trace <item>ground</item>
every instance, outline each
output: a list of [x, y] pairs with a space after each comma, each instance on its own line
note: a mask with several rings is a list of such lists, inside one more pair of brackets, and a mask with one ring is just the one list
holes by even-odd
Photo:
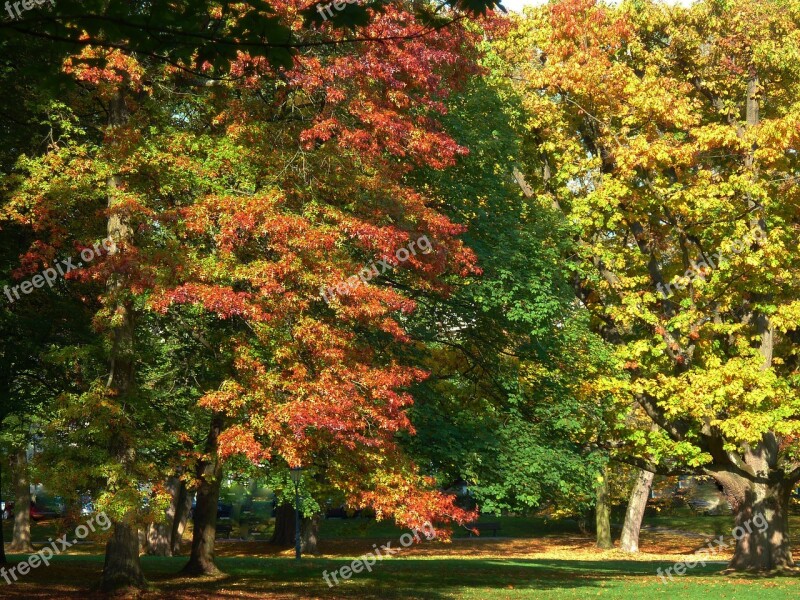
[[[449, 543], [427, 542], [404, 549], [393, 557], [373, 565], [371, 573], [363, 572], [332, 588], [321, 577], [351, 563], [354, 558], [390, 541], [395, 548], [403, 531], [390, 525], [353, 520], [325, 523], [321, 558], [303, 558], [299, 566], [291, 557], [293, 552], [276, 550], [264, 542], [220, 541], [218, 545], [219, 565], [227, 576], [199, 581], [176, 576], [186, 559], [143, 557], [144, 568], [153, 588], [141, 598], [214, 599], [400, 598], [519, 599], [626, 598], [781, 599], [800, 595], [800, 578], [788, 577], [764, 578], [720, 575], [732, 548], [723, 549], [704, 567], [700, 565], [664, 584], [655, 571], [692, 557], [692, 553], [722, 535], [726, 542], [732, 542], [730, 517], [648, 518], [641, 542], [642, 553], [633, 557], [617, 550], [601, 551], [594, 548], [592, 538], [572, 530], [568, 525], [538, 520], [503, 519], [502, 533], [516, 536], [491, 539], [466, 539], [460, 536]], [[86, 591], [97, 581], [103, 564], [99, 546], [85, 543], [75, 551], [55, 559], [49, 568], [40, 567], [13, 585], [4, 585], [0, 596], [13, 599], [82, 598], [98, 597]], [[37, 533], [51, 532], [45, 524]], [[25, 557], [14, 555], [14, 563]]]

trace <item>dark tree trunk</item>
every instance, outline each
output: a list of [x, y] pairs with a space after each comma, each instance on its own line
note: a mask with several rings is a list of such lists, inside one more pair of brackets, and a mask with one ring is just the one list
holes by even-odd
[[[129, 285], [124, 272], [112, 272], [108, 282], [108, 294], [114, 301], [115, 323], [111, 329], [110, 372], [107, 385], [110, 398], [124, 406], [135, 398], [135, 318], [133, 302], [128, 296]], [[114, 531], [106, 546], [106, 555], [100, 590], [107, 591], [130, 587], [144, 587], [146, 583], [139, 558], [140, 550], [139, 538], [135, 512], [132, 511], [114, 524]], [[123, 182], [119, 174], [110, 174], [107, 179], [107, 200], [109, 211], [107, 234], [115, 246], [123, 249], [133, 243], [133, 231], [124, 214], [113, 210], [121, 200], [118, 195]], [[132, 471], [136, 456], [136, 449], [131, 445], [128, 431], [117, 431], [111, 437], [110, 454], [118, 460], [127, 474]], [[112, 132], [122, 127], [129, 121], [123, 92], [120, 88], [109, 103], [109, 127]]]
[[624, 523], [620, 540], [620, 547], [623, 551], [630, 552], [638, 552], [639, 548], [639, 538], [641, 526], [654, 477], [654, 473], [644, 470], [640, 470], [630, 496], [628, 504]]
[[286, 503], [278, 506], [276, 511], [275, 528], [272, 536], [269, 542], [282, 547], [293, 547], [295, 544], [295, 508], [290, 504]]
[[724, 472], [711, 472], [712, 476], [722, 485], [725, 494], [734, 511], [735, 519], [735, 527], [731, 533], [736, 543], [734, 554], [728, 565], [729, 570], [767, 573], [794, 568], [789, 539], [789, 530], [788, 511], [793, 485], [782, 482], [769, 484], [763, 483], [755, 483], [739, 476]]
[[610, 516], [610, 508], [608, 494], [608, 484], [606, 470], [601, 473], [601, 477], [596, 489], [596, 543], [597, 547], [603, 549], [609, 549], [613, 547], [611, 535]]
[[14, 462], [14, 479], [15, 501], [13, 539], [9, 547], [9, 551], [29, 554], [33, 552], [33, 548], [31, 544], [30, 507], [31, 498], [28, 468], [27, 449], [23, 446], [17, 450]]
[[134, 525], [119, 522], [114, 524], [112, 536], [108, 541], [103, 572], [102, 589], [107, 590], [114, 590], [122, 588], [133, 587], [143, 588], [146, 584], [140, 562], [140, 549], [138, 528]]
[[588, 518], [584, 516], [579, 516], [576, 521], [579, 532], [583, 535], [590, 535], [590, 528], [588, 522]]
[[319, 529], [321, 520], [321, 514], [315, 514], [310, 518], [303, 519], [301, 533], [301, 550], [302, 554], [311, 554], [318, 557], [321, 554], [318, 548]]
[[193, 537], [190, 558], [183, 570], [184, 574], [195, 576], [221, 574], [214, 561], [214, 550], [216, 535], [217, 514], [222, 474], [222, 466], [217, 453], [219, 436], [222, 431], [223, 423], [222, 415], [215, 412], [212, 416], [211, 428], [206, 443], [206, 457], [198, 463], [197, 477], [200, 483], [197, 493], [196, 507], [193, 514]]
[[179, 483], [178, 497], [176, 501], [176, 511], [172, 526], [171, 537], [172, 556], [180, 555], [182, 551], [182, 545], [183, 535], [185, 531], [191, 506], [191, 497], [189, 493], [185, 482], [181, 479]]
[[[747, 571], [768, 572], [790, 568], [794, 566], [789, 540], [789, 532], [788, 511], [791, 491], [791, 487], [780, 485], [768, 486], [764, 484], [753, 484], [746, 494], [745, 500], [736, 512], [734, 537], [738, 538], [733, 556], [728, 567], [738, 571]], [[759, 513], [763, 518], [758, 518]]]

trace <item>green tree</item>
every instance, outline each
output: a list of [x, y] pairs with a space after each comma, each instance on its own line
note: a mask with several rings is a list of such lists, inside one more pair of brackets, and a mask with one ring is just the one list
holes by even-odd
[[[729, 567], [739, 570], [770, 570], [792, 567], [788, 529], [788, 498], [800, 478], [797, 380], [800, 313], [797, 300], [798, 146], [800, 5], [795, 1], [700, 2], [687, 9], [637, 1], [611, 7], [584, 0], [566, 0], [532, 11], [506, 46], [527, 114], [527, 176], [541, 204], [562, 213], [579, 244], [572, 260], [579, 299], [592, 311], [595, 330], [616, 345], [620, 374], [592, 382], [618, 399], [620, 415], [630, 414], [633, 426], [646, 416], [657, 425], [656, 429], [631, 427], [617, 455], [657, 473], [697, 472], [711, 475], [722, 487], [735, 513], [737, 545]], [[769, 525], [763, 532], [751, 525], [760, 514]]]
[[454, 168], [443, 171], [422, 170], [409, 178], [416, 186], [432, 194], [453, 219], [466, 226], [465, 243], [477, 252], [481, 276], [449, 279], [452, 293], [442, 300], [415, 290], [422, 308], [414, 323], [414, 334], [431, 376], [416, 389], [413, 416], [416, 434], [408, 440], [421, 465], [428, 465], [444, 486], [463, 479], [484, 512], [547, 510], [558, 515], [585, 514], [595, 503], [593, 484], [606, 456], [594, 443], [605, 428], [600, 408], [581, 401], [580, 379], [601, 371], [602, 363], [611, 361], [603, 342], [589, 330], [585, 312], [576, 305], [561, 256], [568, 253], [572, 243], [566, 232], [560, 239], [552, 232], [565, 229], [559, 220], [523, 193], [512, 175], [522, 152], [522, 102], [506, 80], [499, 76], [503, 62], [489, 44], [484, 44], [486, 77], [475, 77], [467, 89], [452, 100], [443, 125], [470, 151]]

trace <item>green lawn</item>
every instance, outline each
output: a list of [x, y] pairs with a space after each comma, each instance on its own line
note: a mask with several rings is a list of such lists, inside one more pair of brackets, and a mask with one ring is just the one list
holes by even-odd
[[[681, 559], [670, 539], [649, 534], [651, 546], [659, 538], [657, 554], [641, 555], [635, 560], [626, 560], [618, 551], [602, 552], [594, 550], [591, 538], [577, 534], [577, 525], [571, 521], [549, 521], [539, 518], [485, 518], [500, 521], [505, 539], [456, 541], [378, 562], [370, 573], [362, 572], [330, 589], [321, 576], [323, 571], [334, 572], [377, 543], [396, 542], [404, 531], [390, 522], [356, 519], [324, 521], [321, 533], [331, 552], [324, 558], [304, 558], [299, 565], [286, 555], [279, 556], [266, 545], [252, 545], [241, 542], [221, 542], [218, 564], [227, 574], [225, 578], [196, 581], [178, 576], [186, 557], [168, 558], [142, 557], [142, 562], [153, 589], [142, 597], [196, 600], [201, 598], [292, 599], [319, 598], [387, 598], [540, 599], [627, 598], [774, 599], [800, 596], [800, 578], [753, 578], [723, 576], [724, 560], [697, 567], [664, 585], [655, 572], [672, 566]], [[0, 578], [0, 598], [88, 598], [91, 586], [98, 581], [103, 562], [101, 545], [76, 546], [74, 554], [57, 557], [49, 568], [40, 567], [10, 587]], [[678, 515], [649, 517], [644, 524], [655, 527], [710, 535], [730, 534], [731, 516], [705, 517]], [[33, 526], [33, 541], [42, 541], [56, 532], [53, 523]], [[792, 516], [794, 532], [800, 530], [800, 518]], [[24, 557], [15, 554], [11, 559], [15, 563]], [[697, 541], [689, 536], [689, 548]]]
[[[576, 521], [570, 519], [556, 520], [539, 517], [501, 517], [485, 516], [480, 518], [478, 522], [497, 522], [501, 523], [500, 537], [533, 538], [556, 534], [578, 534], [579, 530]], [[352, 518], [354, 519], [329, 519], [322, 522], [320, 536], [321, 540], [364, 538], [396, 539], [407, 530], [397, 526], [391, 521], [376, 522], [372, 519]], [[676, 511], [666, 515], [647, 516], [644, 521], [645, 526], [660, 527], [709, 535], [729, 534], [733, 526], [733, 517], [729, 515], [717, 516], [699, 516], [688, 511], [682, 512]], [[32, 523], [32, 540], [43, 541], [55, 535], [58, 528], [58, 522], [51, 521], [40, 524]], [[12, 521], [4, 521], [3, 526], [3, 538], [7, 543], [11, 540]], [[791, 516], [791, 531], [800, 531], [800, 516]], [[454, 532], [454, 538], [467, 537], [468, 533], [462, 528], [457, 528]], [[268, 537], [268, 531], [261, 537]]]
[[[228, 576], [218, 580], [199, 582], [175, 577], [185, 559], [143, 557], [143, 564], [154, 588], [145, 598], [382, 598], [536, 599], [635, 598], [770, 599], [796, 597], [800, 592], [800, 578], [749, 579], [727, 577], [715, 574], [719, 566], [698, 567], [672, 584], [663, 585], [655, 575], [655, 570], [668, 564], [653, 562], [440, 558], [393, 558], [374, 565], [372, 573], [360, 573], [338, 586], [329, 588], [322, 578], [322, 570], [333, 571], [346, 564], [346, 559], [305, 559], [297, 566], [291, 558], [220, 558], [218, 563]], [[101, 556], [65, 556], [57, 558], [49, 568], [39, 568], [17, 584], [4, 587], [0, 595], [11, 598], [84, 598], [87, 594], [80, 586], [96, 581], [102, 566]]]
[[[56, 534], [58, 522], [54, 521], [46, 521], [39, 524], [32, 522], [31, 525], [31, 533], [33, 541], [44, 541]], [[7, 544], [12, 539], [13, 525], [13, 520], [7, 520], [3, 522], [3, 538]]]

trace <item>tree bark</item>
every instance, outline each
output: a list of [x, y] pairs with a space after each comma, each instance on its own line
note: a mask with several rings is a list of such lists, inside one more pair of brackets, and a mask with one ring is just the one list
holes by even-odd
[[15, 501], [13, 539], [9, 547], [9, 551], [29, 554], [33, 552], [33, 548], [31, 544], [30, 510], [31, 497], [28, 469], [27, 447], [23, 446], [17, 450], [14, 462], [14, 479]]
[[603, 549], [609, 549], [613, 547], [611, 535], [610, 516], [610, 508], [608, 494], [608, 484], [606, 470], [604, 469], [602, 473], [596, 489], [596, 547]]
[[[108, 292], [114, 303], [115, 315], [115, 325], [111, 330], [110, 371], [107, 385], [110, 397], [123, 404], [134, 396], [135, 389], [135, 321], [133, 304], [127, 293], [128, 286], [125, 275], [114, 271], [108, 281]], [[113, 532], [106, 546], [106, 556], [100, 587], [102, 591], [111, 591], [121, 588], [134, 587], [143, 588], [146, 584], [139, 557], [140, 546], [135, 511], [131, 511], [113, 525]], [[122, 247], [132, 245], [133, 234], [130, 224], [117, 212], [113, 210], [119, 201], [117, 193], [122, 184], [121, 177], [115, 173], [107, 178], [107, 201], [110, 212], [107, 225], [108, 235], [115, 245]], [[120, 461], [127, 473], [131, 471], [135, 459], [135, 448], [131, 446], [127, 432], [121, 431], [112, 436], [110, 454]], [[127, 124], [128, 118], [124, 95], [120, 88], [111, 101], [109, 107], [109, 129], [113, 131]]]
[[295, 543], [295, 509], [291, 504], [285, 503], [279, 505], [276, 510], [275, 527], [270, 543], [275, 544], [281, 547], [293, 547]]
[[217, 575], [221, 573], [214, 561], [214, 552], [218, 506], [222, 474], [222, 465], [217, 454], [219, 436], [222, 431], [223, 419], [221, 413], [213, 413], [209, 435], [207, 439], [205, 457], [198, 462], [197, 477], [200, 483], [197, 493], [196, 507], [193, 516], [193, 537], [190, 558], [183, 570], [184, 574], [193, 576], [210, 575]]
[[732, 532], [737, 541], [734, 553], [728, 568], [739, 571], [772, 572], [786, 569], [794, 566], [789, 540], [788, 510], [791, 488], [781, 485], [769, 486], [762, 484], [755, 484], [747, 491], [744, 503], [737, 509], [735, 519], [736, 527]]
[[[791, 551], [789, 539], [789, 507], [791, 494], [794, 484], [781, 481], [766, 483], [753, 482], [741, 476], [723, 471], [709, 472], [722, 486], [723, 492], [734, 511], [735, 519], [735, 527], [731, 533], [736, 545], [733, 556], [727, 568], [733, 571], [768, 573], [790, 569], [795, 567]], [[752, 463], [752, 456], [761, 452], [747, 453]]]
[[311, 554], [318, 557], [321, 553], [318, 548], [319, 534], [319, 529], [322, 516], [318, 513], [309, 518], [303, 519], [301, 531], [301, 550], [302, 554]]
[[623, 551], [630, 552], [638, 552], [639, 548], [639, 538], [641, 526], [654, 477], [654, 473], [644, 470], [640, 470], [630, 496], [628, 504], [624, 523], [620, 540], [620, 547]]
[[103, 571], [102, 589], [107, 591], [130, 587], [144, 588], [146, 584], [140, 562], [140, 549], [138, 527], [128, 523], [118, 522], [114, 524], [112, 537], [108, 540]]
[[185, 481], [181, 479], [179, 483], [178, 497], [176, 501], [176, 511], [172, 526], [171, 541], [172, 555], [176, 556], [181, 555], [183, 535], [185, 531], [191, 506], [191, 496], [188, 491]]
[[177, 510], [178, 497], [180, 492], [180, 480], [176, 477], [171, 477], [166, 481], [165, 488], [170, 491], [171, 497], [170, 505], [167, 509], [163, 521], [149, 524], [147, 531], [147, 554], [157, 556], [172, 556], [172, 534], [174, 527], [174, 521]]

